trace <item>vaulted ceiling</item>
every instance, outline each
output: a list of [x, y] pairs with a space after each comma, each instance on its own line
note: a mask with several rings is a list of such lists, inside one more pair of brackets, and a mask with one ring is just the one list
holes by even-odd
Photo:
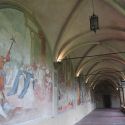
[[[90, 31], [89, 18], [93, 13], [92, 4], [92, 0], [14, 0], [11, 1], [22, 6], [34, 16], [41, 26], [51, 47], [53, 54], [53, 61], [61, 61], [67, 57], [73, 58], [80, 57], [82, 58], [72, 59], [73, 65], [77, 76], [81, 74], [85, 75], [88, 82], [92, 80], [96, 81], [97, 79], [102, 80], [107, 79], [111, 80], [118, 79], [115, 81], [118, 81], [125, 78], [124, 74], [125, 66], [125, 26], [125, 0], [94, 0], [94, 4], [95, 12], [99, 17], [99, 25], [100, 29], [98, 30], [96, 34], [94, 32]], [[107, 54], [109, 53], [116, 53], [114, 54]], [[97, 54], [99, 56], [93, 56]], [[95, 75], [89, 75], [91, 74], [97, 74]], [[2, 0], [5, 2], [6, 0]]]

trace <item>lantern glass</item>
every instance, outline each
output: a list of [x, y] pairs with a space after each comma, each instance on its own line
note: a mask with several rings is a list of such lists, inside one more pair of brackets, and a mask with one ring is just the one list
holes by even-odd
[[90, 30], [96, 32], [97, 29], [99, 29], [98, 16], [94, 14], [90, 17]]

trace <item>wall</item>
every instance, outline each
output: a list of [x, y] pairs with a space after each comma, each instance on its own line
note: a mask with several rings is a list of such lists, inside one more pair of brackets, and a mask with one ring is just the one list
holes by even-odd
[[[111, 95], [111, 108], [120, 108], [120, 101], [118, 96], [114, 94], [115, 95]], [[96, 103], [96, 108], [105, 108], [103, 102], [103, 100], [102, 95], [96, 95], [96, 101], [95, 99]]]
[[111, 100], [111, 102], [112, 106], [110, 107], [115, 108], [120, 108], [120, 101], [119, 96], [115, 95], [112, 95]]
[[[108, 107], [115, 108], [120, 108], [119, 92], [112, 84], [111, 81], [105, 80], [102, 81], [98, 84], [96, 85], [93, 91], [94, 91], [96, 106], [98, 108], [106, 108], [105, 105], [107, 105], [107, 101], [109, 102]], [[109, 95], [109, 98], [106, 96], [103, 95]]]
[[85, 103], [85, 104], [78, 106], [79, 107], [73, 109], [61, 114], [59, 114], [51, 118], [43, 120], [40, 119], [42, 118], [35, 119], [37, 120], [32, 120], [25, 123], [17, 124], [20, 125], [42, 125], [40, 124], [45, 125], [73, 125], [78, 122], [89, 113], [93, 110], [94, 110], [95, 106], [94, 108], [94, 104], [90, 103]]
[[[26, 13], [10, 7], [8, 8], [0, 8], [0, 15], [1, 18], [0, 23], [0, 64], [0, 125], [7, 125], [24, 124], [28, 125], [32, 124], [39, 125], [43, 124], [48, 125], [58, 125], [60, 124], [71, 125], [78, 121], [94, 109], [94, 105], [91, 96], [90, 90], [87, 89], [84, 83], [84, 79], [80, 78], [75, 78], [72, 62], [69, 60], [62, 61], [60, 64], [55, 64], [54, 68], [52, 57], [52, 53], [45, 37], [42, 31], [37, 23]], [[9, 49], [12, 43], [11, 51]]]
[[[18, 123], [25, 122], [37, 118], [41, 115], [41, 120], [52, 116], [52, 104], [53, 82], [53, 74], [51, 66], [48, 64], [52, 64], [50, 60], [48, 60], [50, 56], [49, 48], [43, 34], [39, 28], [38, 24], [26, 13], [20, 11], [10, 6], [10, 8], [1, 8], [0, 11], [0, 18], [1, 16], [0, 25], [0, 80], [0, 125], [5, 125], [7, 124], [12, 125]], [[9, 49], [12, 43], [11, 51]], [[3, 64], [4, 61], [4, 66]]]
[[95, 95], [96, 108], [104, 108], [103, 102], [102, 95]]

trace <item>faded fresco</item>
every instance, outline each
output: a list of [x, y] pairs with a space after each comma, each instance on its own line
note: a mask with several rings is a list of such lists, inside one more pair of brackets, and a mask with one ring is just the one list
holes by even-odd
[[15, 124], [21, 122], [21, 123], [35, 119], [39, 117], [44, 118], [51, 116], [52, 110], [52, 72], [45, 64], [45, 42], [41, 33], [34, 22], [26, 15], [22, 12], [15, 9], [8, 8], [0, 9], [0, 19], [1, 17], [0, 24], [0, 125], [6, 125]]
[[73, 108], [74, 104], [75, 97], [73, 96], [75, 91], [73, 80], [73, 75], [71, 74], [72, 70], [71, 62], [69, 61], [64, 61], [64, 63], [63, 61], [61, 65], [60, 63], [60, 68], [58, 70], [58, 78], [59, 76], [58, 84], [59, 82], [58, 87], [58, 112], [63, 112], [69, 109]]
[[63, 112], [73, 108], [79, 105], [84, 104], [88, 102], [91, 102], [91, 97], [89, 89], [88, 90], [86, 84], [85, 86], [85, 81], [83, 76], [81, 76], [77, 78], [75, 78], [75, 75], [73, 73], [74, 71], [72, 67], [72, 63], [71, 60], [67, 60], [69, 59], [65, 60], [60, 63], [59, 62], [57, 67], [56, 67], [58, 71], [58, 86], [57, 84], [58, 90], [58, 112]]
[[81, 76], [77, 78], [76, 82], [76, 86], [77, 100], [77, 105], [83, 104], [89, 102], [91, 102], [92, 101], [91, 96], [90, 89], [86, 87], [88, 86], [85, 84], [84, 78], [85, 77]]
[[75, 79], [75, 75], [73, 67], [71, 60], [65, 60], [60, 63], [55, 69], [53, 67], [51, 51], [45, 39], [43, 32], [38, 28], [39, 26], [33, 20], [30, 16], [22, 12], [15, 9], [9, 8], [2, 8], [0, 11], [0, 18], [1, 16], [0, 25], [0, 125], [13, 125], [19, 123], [32, 122], [31, 120], [48, 118], [52, 116], [53, 111], [52, 107], [54, 102], [52, 97], [54, 93], [53, 91], [53, 87], [57, 88], [56, 89], [57, 95], [57, 106], [55, 110], [59, 113], [66, 111], [73, 108], [75, 106], [91, 101], [90, 92], [85, 88], [85, 84], [83, 84], [84, 79]]

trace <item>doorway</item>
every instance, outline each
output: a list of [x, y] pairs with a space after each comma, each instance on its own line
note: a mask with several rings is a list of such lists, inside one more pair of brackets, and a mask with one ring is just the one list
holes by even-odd
[[104, 108], [111, 108], [111, 95], [103, 95], [103, 102]]

